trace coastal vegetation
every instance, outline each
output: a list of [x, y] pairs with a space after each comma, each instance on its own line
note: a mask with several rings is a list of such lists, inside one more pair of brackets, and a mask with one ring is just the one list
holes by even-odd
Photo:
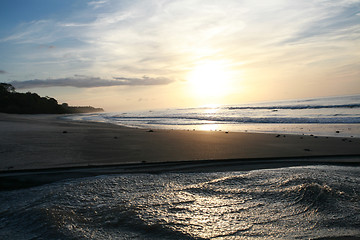
[[11, 84], [5, 83], [0, 83], [0, 112], [6, 113], [29, 114], [58, 114], [79, 113], [100, 112], [105, 111], [101, 108], [96, 108], [89, 106], [70, 106], [66, 103], [59, 104], [56, 99], [48, 96], [44, 97], [39, 96], [38, 94], [29, 92], [23, 93], [16, 92], [15, 88]]

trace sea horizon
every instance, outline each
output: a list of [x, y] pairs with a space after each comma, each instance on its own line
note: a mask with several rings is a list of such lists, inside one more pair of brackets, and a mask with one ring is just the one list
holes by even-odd
[[68, 119], [86, 121], [103, 122], [135, 128], [177, 130], [194, 130], [213, 131], [270, 133], [304, 135], [312, 135], [338, 137], [360, 137], [360, 95], [349, 95], [343, 96], [312, 98], [261, 102], [241, 104], [211, 105], [197, 107], [179, 108], [153, 109], [142, 111], [109, 112], [84, 114], [78, 114], [65, 117]]

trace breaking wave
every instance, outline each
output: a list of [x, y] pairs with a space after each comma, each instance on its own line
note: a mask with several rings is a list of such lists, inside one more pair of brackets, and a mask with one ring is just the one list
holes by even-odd
[[291, 109], [295, 110], [300, 109], [318, 109], [341, 108], [360, 108], [360, 104], [344, 104], [340, 105], [297, 105], [281, 106], [283, 105], [276, 106], [278, 105], [270, 106], [245, 106], [235, 107], [237, 106], [232, 107], [228, 107], [229, 110], [250, 109], [255, 109], [253, 110], [260, 109], [274, 110], [279, 109]]

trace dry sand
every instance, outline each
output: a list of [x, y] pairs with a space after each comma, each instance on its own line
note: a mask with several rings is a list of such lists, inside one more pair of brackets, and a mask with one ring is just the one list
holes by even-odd
[[2, 176], [30, 170], [58, 169], [62, 171], [67, 168], [65, 175], [70, 175], [69, 168], [79, 167], [77, 172], [83, 172], [79, 175], [86, 175], [80, 167], [87, 168], [86, 173], [92, 172], [86, 167], [93, 166], [118, 166], [112, 170], [101, 168], [97, 168], [96, 172], [127, 172], [152, 171], [200, 171], [205, 169], [220, 170], [246, 170], [259, 168], [309, 164], [314, 163], [349, 163], [357, 165], [360, 163], [360, 138], [332, 138], [309, 136], [266, 134], [247, 133], [164, 130], [155, 130], [151, 132], [145, 129], [134, 129], [102, 123], [76, 122], [63, 120], [57, 115], [18, 115], [0, 114], [0, 170]]

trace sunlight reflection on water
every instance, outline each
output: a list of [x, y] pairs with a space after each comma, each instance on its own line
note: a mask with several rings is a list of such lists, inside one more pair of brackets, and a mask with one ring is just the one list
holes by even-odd
[[221, 129], [219, 125], [218, 124], [214, 124], [210, 123], [208, 124], [200, 125], [198, 130], [205, 131], [215, 131], [219, 129]]
[[151, 111], [102, 113], [77, 115], [69, 116], [67, 118], [86, 121], [105, 122], [131, 127], [150, 129], [202, 130], [209, 131], [253, 132], [266, 133], [291, 134], [346, 137], [360, 137], [360, 95], [352, 96], [313, 99], [293, 100], [248, 104], [228, 105], [224, 106], [218, 105], [210, 105], [192, 108], [168, 109]]

